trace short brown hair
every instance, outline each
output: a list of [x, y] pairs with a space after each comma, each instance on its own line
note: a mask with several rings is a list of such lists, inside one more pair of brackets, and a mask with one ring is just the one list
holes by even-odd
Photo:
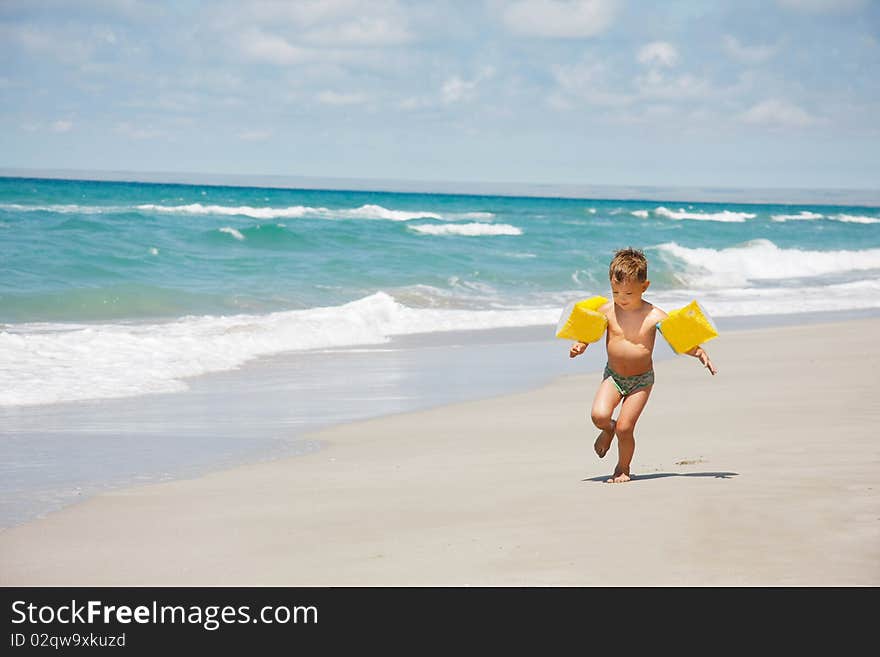
[[609, 269], [609, 277], [612, 282], [622, 283], [630, 281], [634, 281], [643, 282], [647, 280], [647, 260], [643, 252], [639, 250], [631, 247], [618, 250], [611, 261]]

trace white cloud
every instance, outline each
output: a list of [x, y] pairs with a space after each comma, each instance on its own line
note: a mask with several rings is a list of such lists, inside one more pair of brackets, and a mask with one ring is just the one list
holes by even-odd
[[466, 100], [471, 98], [478, 85], [486, 79], [491, 78], [494, 74], [494, 69], [491, 67], [486, 67], [473, 79], [469, 81], [456, 76], [447, 79], [443, 84], [441, 90], [441, 96], [444, 103], [449, 104]]
[[[47, 15], [51, 13], [60, 14], [66, 11], [73, 11], [91, 21], [99, 19], [122, 19], [142, 22], [161, 19], [165, 14], [166, 10], [153, 0], [77, 0], [74, 8], [69, 0], [40, 0], [37, 9]], [[0, 10], [12, 14], [34, 11], [36, 3], [31, 0], [3, 0]]]
[[89, 61], [95, 52], [99, 39], [93, 30], [90, 34], [82, 30], [74, 30], [49, 27], [35, 27], [31, 25], [20, 25], [8, 24], [0, 26], [0, 39], [7, 43], [15, 43], [21, 46], [27, 53], [35, 55], [47, 55], [64, 64], [81, 65]]
[[670, 100], [681, 100], [707, 97], [712, 93], [709, 83], [690, 74], [668, 77], [658, 70], [653, 70], [644, 75], [636, 77], [635, 82], [640, 97], [647, 98], [658, 98]]
[[[596, 59], [586, 59], [573, 65], [558, 67], [552, 72], [558, 89], [547, 98], [552, 108], [567, 109], [579, 104], [619, 108], [630, 106], [639, 101], [689, 101], [707, 98], [716, 93], [707, 81], [691, 74], [671, 75], [658, 68], [651, 68], [643, 74], [637, 76], [630, 81], [618, 75], [603, 62]], [[668, 63], [671, 54], [668, 50], [658, 48], [651, 51], [662, 53]]]
[[605, 63], [592, 59], [587, 59], [579, 63], [567, 66], [559, 66], [553, 71], [553, 75], [560, 89], [561, 94], [554, 94], [549, 98], [550, 106], [565, 109], [572, 107], [569, 98], [575, 99], [579, 102], [601, 106], [624, 106], [634, 101], [634, 95], [609, 91], [606, 81], [608, 77]]
[[458, 75], [452, 75], [443, 81], [437, 94], [417, 95], [405, 96], [395, 103], [397, 108], [404, 111], [413, 111], [428, 108], [437, 109], [438, 102], [444, 105], [449, 105], [472, 100], [476, 95], [478, 88], [482, 83], [495, 76], [495, 69], [491, 66], [486, 66], [471, 79], [466, 79]]
[[465, 98], [477, 86], [475, 81], [466, 81], [457, 76], [453, 76], [445, 81], [442, 87], [441, 93], [444, 103], [450, 103], [457, 102]]
[[659, 66], [672, 67], [676, 65], [679, 57], [677, 49], [670, 43], [662, 41], [656, 41], [647, 44], [640, 48], [637, 55], [638, 61], [645, 65], [654, 65]]
[[222, 31], [233, 34], [243, 31], [269, 33], [274, 37], [265, 45], [273, 55], [269, 60], [284, 63], [290, 61], [290, 48], [298, 44], [321, 48], [380, 47], [397, 46], [412, 42], [415, 38], [408, 25], [409, 15], [395, 0], [298, 0], [294, 3], [287, 0], [260, 0], [255, 2], [229, 2], [214, 15], [213, 24]]
[[166, 132], [154, 128], [143, 126], [134, 125], [129, 122], [121, 122], [116, 124], [115, 131], [124, 136], [135, 139], [152, 139], [165, 136]]
[[300, 27], [308, 27], [324, 23], [333, 23], [354, 16], [380, 15], [390, 17], [400, 12], [397, 0], [298, 0], [294, 2], [287, 0], [258, 0], [242, 3], [238, 0], [231, 0], [224, 11], [239, 21], [246, 17], [261, 23], [276, 25], [294, 25]]
[[432, 105], [427, 99], [415, 96], [410, 96], [405, 98], [404, 98], [397, 103], [397, 107], [402, 110], [407, 111], [417, 110]]
[[846, 13], [858, 10], [867, 5], [867, 0], [777, 0], [777, 4], [784, 7], [795, 10], [813, 13]]
[[362, 104], [368, 101], [368, 96], [360, 93], [341, 93], [333, 91], [322, 91], [317, 94], [316, 98], [320, 103], [328, 105], [338, 106]]
[[246, 31], [240, 38], [239, 43], [242, 53], [253, 59], [283, 65], [300, 62], [310, 59], [312, 55], [309, 50], [291, 44], [282, 37], [267, 33], [257, 28], [253, 28]]
[[115, 46], [119, 43], [119, 39], [114, 31], [110, 29], [103, 29], [98, 32], [97, 36], [108, 44]]
[[617, 4], [616, 0], [518, 0], [504, 7], [502, 15], [503, 24], [514, 33], [530, 36], [553, 38], [583, 38], [595, 36], [603, 32], [609, 27], [613, 20]]
[[799, 107], [786, 101], [777, 99], [770, 99], [757, 104], [740, 115], [740, 121], [752, 124], [788, 127], [804, 127], [817, 123], [818, 119]]
[[414, 37], [405, 26], [397, 24], [384, 17], [362, 17], [355, 20], [307, 32], [303, 37], [306, 42], [314, 44], [324, 44], [339, 47], [349, 47], [353, 46], [368, 47], [382, 47], [402, 45], [412, 42]]
[[750, 64], [757, 64], [765, 61], [772, 57], [776, 53], [777, 47], [768, 45], [744, 45], [737, 39], [730, 35], [724, 35], [723, 44], [725, 52], [734, 59], [743, 63]]
[[273, 135], [269, 130], [261, 130], [257, 129], [255, 130], [246, 130], [238, 134], [238, 138], [243, 141], [255, 142], [260, 141], [264, 141], [268, 139]]
[[51, 126], [52, 131], [58, 133], [65, 133], [70, 131], [73, 126], [73, 122], [68, 120], [57, 120], [52, 123]]

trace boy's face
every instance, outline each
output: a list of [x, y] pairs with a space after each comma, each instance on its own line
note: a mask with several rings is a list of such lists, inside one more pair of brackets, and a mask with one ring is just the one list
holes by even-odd
[[650, 282], [646, 280], [645, 282], [633, 281], [618, 282], [611, 280], [611, 286], [614, 303], [624, 309], [637, 307], [641, 305], [642, 301], [642, 296], [649, 286]]

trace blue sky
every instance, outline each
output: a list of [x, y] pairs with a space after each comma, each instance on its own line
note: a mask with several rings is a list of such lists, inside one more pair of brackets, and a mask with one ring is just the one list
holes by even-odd
[[880, 3], [875, 0], [767, 0], [763, 1], [511, 0], [412, 2], [397, 0], [246, 1], [0, 0], [0, 168], [116, 170], [561, 184], [769, 187], [879, 188], [880, 175]]

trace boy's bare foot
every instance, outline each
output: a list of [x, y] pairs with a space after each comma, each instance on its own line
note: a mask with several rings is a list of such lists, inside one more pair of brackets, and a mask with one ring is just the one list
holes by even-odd
[[606, 430], [602, 430], [594, 443], [594, 450], [600, 458], [604, 457], [610, 447], [613, 438], [616, 421], [612, 420], [612, 427], [610, 431]]
[[623, 483], [631, 481], [631, 477], [628, 473], [615, 470], [615, 471], [611, 478], [607, 479], [605, 483]]

